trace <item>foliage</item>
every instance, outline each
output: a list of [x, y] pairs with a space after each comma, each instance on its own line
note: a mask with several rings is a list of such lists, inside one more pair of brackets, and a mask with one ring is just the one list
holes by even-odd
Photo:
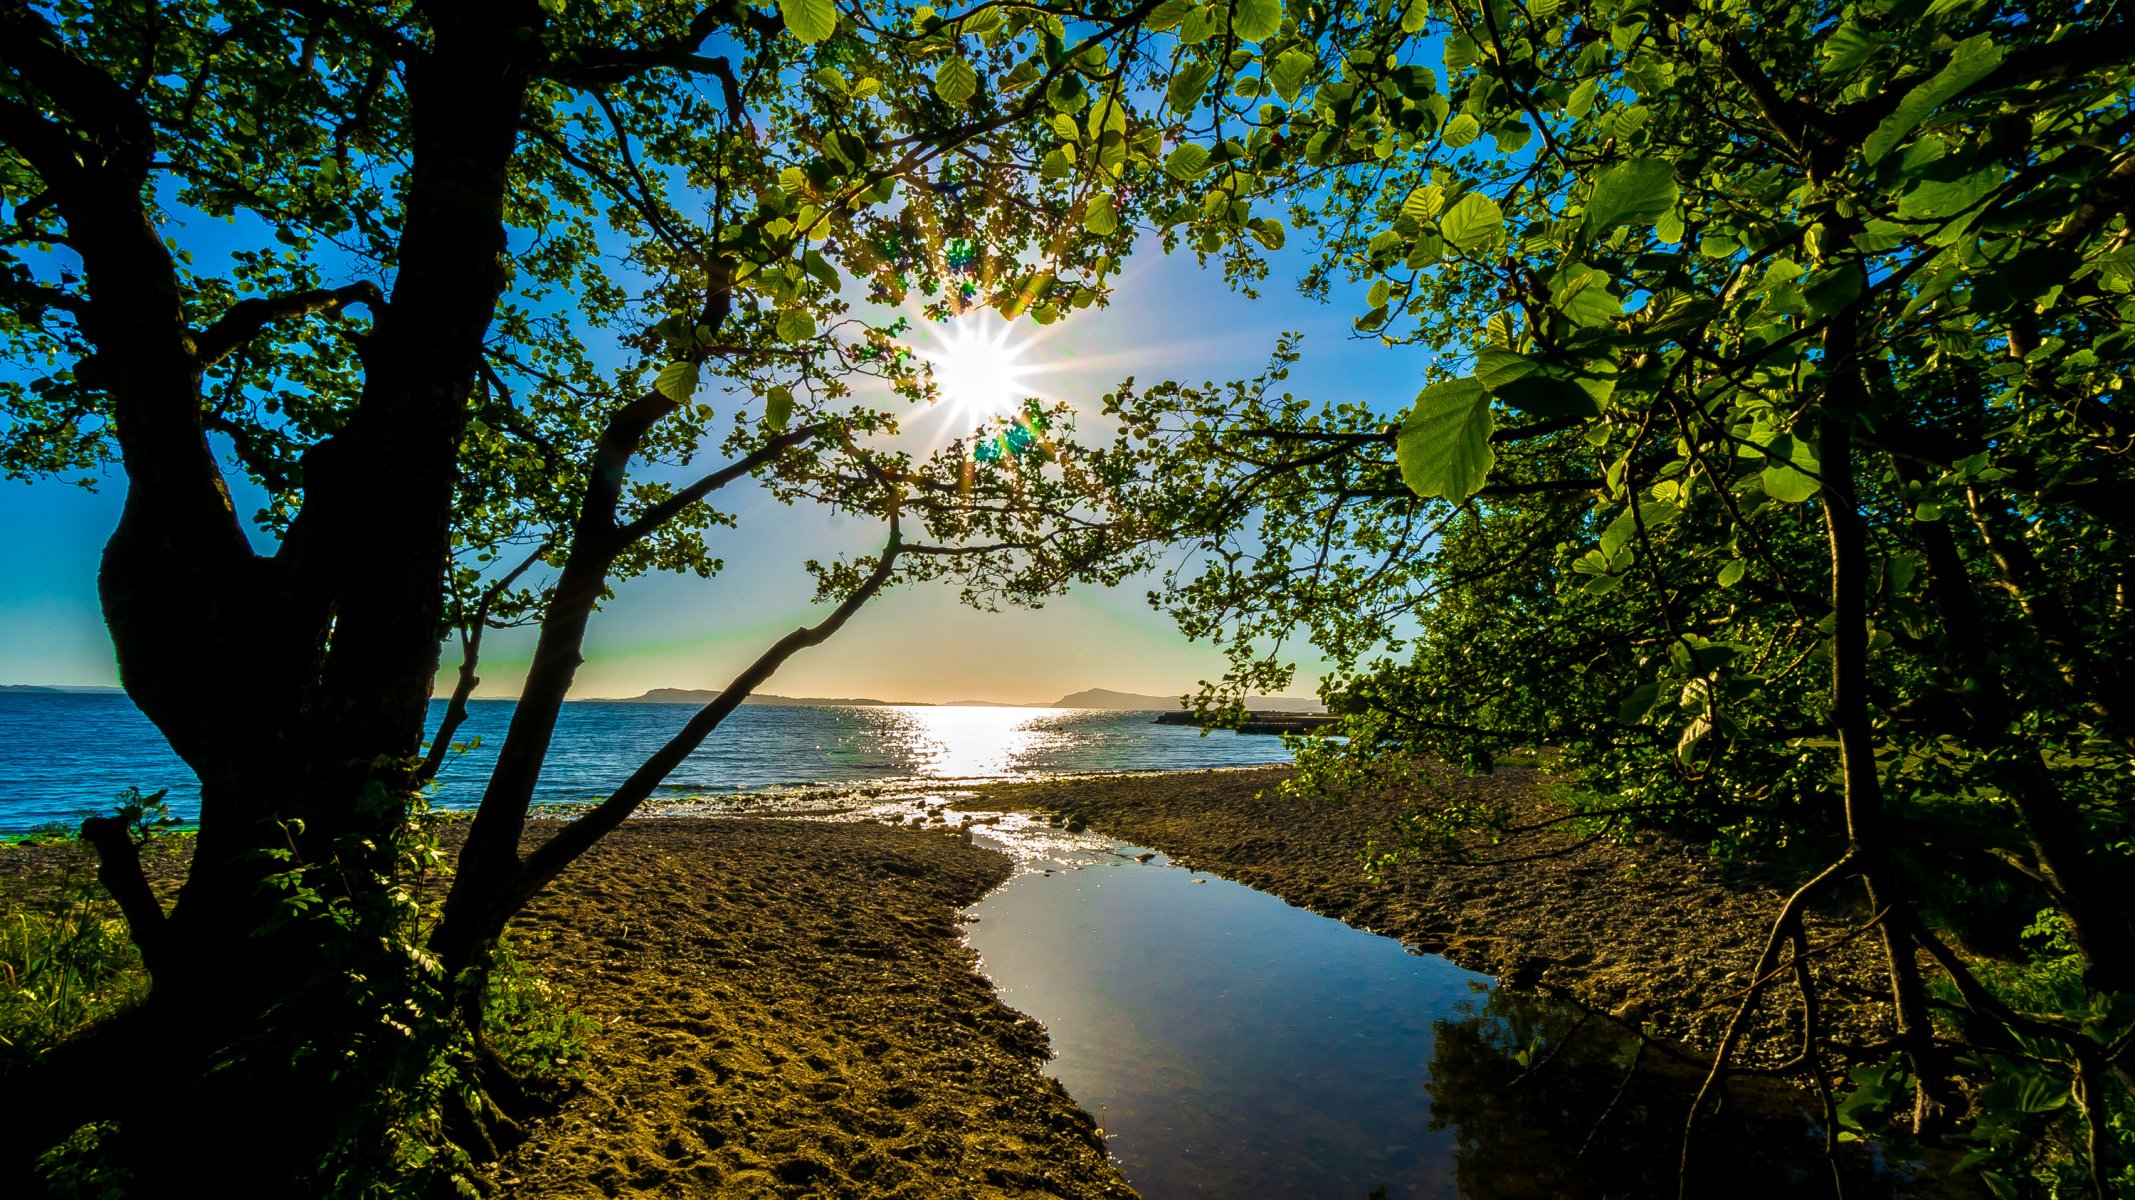
[[570, 997], [545, 978], [532, 973], [518, 955], [512, 941], [502, 940], [492, 953], [485, 999], [484, 1034], [505, 1065], [523, 1078], [552, 1081], [582, 1078], [588, 1038], [599, 1028], [593, 1019], [569, 1007]]
[[[1255, 380], [1124, 388], [1110, 402], [1153, 481], [1135, 502], [1202, 551], [1162, 594], [1187, 631], [1223, 642], [1234, 665], [1208, 707], [1287, 680], [1278, 646], [1300, 629], [1336, 668], [1327, 688], [1348, 734], [1307, 761], [1323, 782], [1397, 776], [1427, 756], [1485, 770], [1507, 749], [1551, 744], [1570, 779], [1609, 800], [1617, 822], [1672, 822], [1739, 854], [1814, 853], [1837, 865], [1778, 916], [1767, 961], [1778, 964], [1807, 895], [1858, 882], [1888, 954], [1913, 1125], [1938, 1130], [1963, 1107], [1951, 1071], [1990, 1081], [2040, 1069], [2099, 1140], [2063, 1160], [2102, 1189], [2114, 1168], [2104, 1130], [2125, 1102], [2135, 930], [2125, 889], [2135, 716], [2126, 710], [2133, 418], [2125, 386], [2135, 343], [2128, 213], [2135, 196], [2135, 36], [2110, 6], [1898, 0], [1799, 3], [1437, 0], [1390, 6], [1294, 5], [1258, 45], [1222, 32], [1222, 6], [1182, 4], [1149, 88], [1166, 90], [1179, 161], [1221, 169], [1150, 176], [1148, 205], [1170, 242], [1223, 256], [1235, 279], [1264, 278], [1284, 224], [1318, 242], [1299, 285], [1321, 297], [1361, 290], [1358, 336], [1441, 352], [1414, 404], [1314, 403], [1282, 389], [1299, 349], [1286, 341]], [[2075, 1002], [2031, 1013], [1995, 996], [1943, 922], [2003, 946], [2040, 905], [2055, 909], [2078, 959]], [[1930, 1016], [1918, 953], [1934, 960], [1982, 1053], [1960, 1067]], [[1953, 878], [2003, 889], [1992, 912], [1968, 910]], [[1988, 1084], [1976, 1117], [1991, 1126], [2002, 1094]]]
[[70, 856], [63, 877], [33, 897], [11, 886], [0, 897], [0, 1016], [0, 1069], [15, 1071], [76, 1031], [136, 1004], [147, 992], [148, 978], [120, 913], [95, 881], [86, 861]]

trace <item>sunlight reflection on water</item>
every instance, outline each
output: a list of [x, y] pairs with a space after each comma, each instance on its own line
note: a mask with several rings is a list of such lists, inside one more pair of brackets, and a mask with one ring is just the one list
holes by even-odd
[[[1153, 712], [1013, 707], [747, 705], [738, 710], [663, 782], [655, 811], [668, 801], [809, 789], [865, 790], [977, 780], [1244, 766], [1289, 760], [1281, 740], [1220, 732], [1204, 738], [1195, 727], [1153, 724]], [[0, 831], [31, 828], [45, 822], [71, 823], [109, 808], [114, 794], [131, 785], [149, 791], [168, 788], [173, 813], [189, 818], [197, 813], [198, 783], [160, 735], [123, 695], [0, 692]], [[686, 704], [591, 701], [565, 704], [535, 794], [537, 804], [583, 803], [606, 795], [681, 728], [696, 709]], [[478, 802], [514, 711], [510, 701], [476, 700], [455, 740], [475, 744], [445, 762], [434, 804], [450, 810]], [[427, 725], [436, 729], [444, 704], [434, 702]]]
[[1067, 747], [1072, 739], [1061, 727], [1068, 712], [1040, 708], [944, 707], [903, 706], [865, 711], [871, 721], [878, 724], [883, 745], [906, 762], [915, 776], [952, 779], [999, 778], [1027, 773], [1029, 764]]

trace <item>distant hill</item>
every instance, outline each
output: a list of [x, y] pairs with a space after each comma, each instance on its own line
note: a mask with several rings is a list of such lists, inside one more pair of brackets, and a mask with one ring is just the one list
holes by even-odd
[[[1119, 692], [1106, 689], [1090, 689], [1065, 696], [1047, 707], [1123, 710], [1151, 710], [1172, 711], [1181, 708], [1179, 696], [1159, 696]], [[1323, 706], [1315, 699], [1288, 697], [1251, 697], [1246, 700], [1246, 707], [1251, 710], [1296, 712], [1319, 711]]]
[[0, 691], [23, 693], [69, 694], [123, 694], [124, 689], [116, 686], [102, 685], [44, 685], [6, 684], [0, 686]]
[[[1070, 694], [1050, 703], [1014, 704], [991, 701], [961, 700], [940, 704], [860, 698], [791, 697], [753, 693], [743, 703], [747, 705], [780, 706], [878, 706], [1074, 708], [1138, 711], [1178, 711], [1179, 697], [1128, 693], [1102, 689], [1090, 689]], [[702, 706], [712, 702], [721, 693], [712, 689], [655, 688], [639, 696], [623, 698], [596, 698], [588, 702], [605, 703], [654, 703]], [[1299, 712], [1322, 712], [1322, 707], [1316, 699], [1293, 697], [1252, 697], [1245, 704], [1252, 711]]]
[[[901, 703], [869, 698], [788, 697], [764, 694], [752, 694], [742, 702], [747, 705], [786, 706], [891, 706]], [[656, 688], [636, 697], [612, 699], [606, 702], [686, 704], [700, 707], [713, 701], [721, 694], [717, 690], [694, 689]]]

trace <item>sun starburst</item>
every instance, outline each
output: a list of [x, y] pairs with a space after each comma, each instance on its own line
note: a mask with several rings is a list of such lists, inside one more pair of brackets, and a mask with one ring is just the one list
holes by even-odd
[[934, 329], [933, 346], [920, 349], [921, 356], [930, 364], [937, 392], [942, 402], [955, 407], [957, 417], [978, 421], [1012, 412], [1036, 391], [1031, 378], [1039, 369], [1025, 358], [1029, 341], [1017, 341], [1014, 328], [991, 312], [965, 314]]

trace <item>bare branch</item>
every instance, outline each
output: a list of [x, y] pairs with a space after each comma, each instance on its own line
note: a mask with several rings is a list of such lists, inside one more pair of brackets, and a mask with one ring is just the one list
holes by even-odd
[[485, 589], [472, 616], [462, 626], [463, 652], [454, 691], [424, 761], [416, 772], [415, 781], [419, 787], [435, 778], [450, 748], [452, 737], [467, 717], [467, 701], [480, 681], [476, 673], [482, 638], [487, 627], [489, 614], [497, 598], [553, 548], [553, 541], [544, 541], [512, 570]]
[[503, 915], [514, 911], [594, 843], [623, 820], [758, 687], [768, 680], [791, 655], [826, 641], [889, 582], [902, 548], [897, 516], [892, 511], [888, 539], [877, 564], [865, 581], [819, 624], [794, 630], [769, 648], [725, 687], [714, 701], [698, 711], [679, 733], [642, 765], [609, 798], [573, 822], [529, 856], [522, 871], [500, 902]]
[[215, 365], [275, 321], [339, 310], [353, 304], [364, 304], [375, 313], [385, 305], [385, 295], [377, 283], [361, 281], [338, 288], [309, 290], [273, 297], [252, 298], [235, 303], [213, 324], [194, 338], [197, 360], [203, 368]]

